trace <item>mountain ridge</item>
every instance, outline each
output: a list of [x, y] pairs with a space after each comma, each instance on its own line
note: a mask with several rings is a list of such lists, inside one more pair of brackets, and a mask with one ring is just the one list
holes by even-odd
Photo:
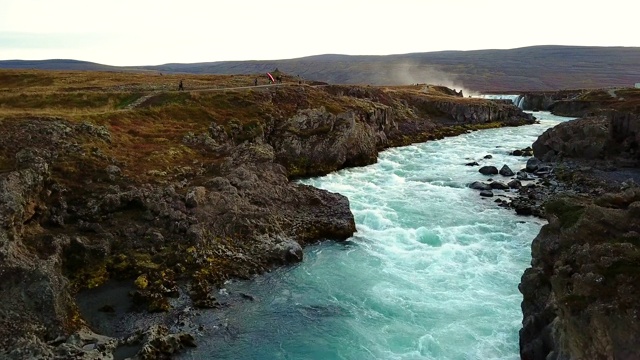
[[298, 75], [306, 79], [338, 84], [400, 85], [416, 83], [428, 83], [463, 89], [471, 92], [528, 91], [543, 91], [584, 88], [631, 87], [640, 80], [640, 47], [613, 46], [609, 47], [547, 45], [508, 49], [452, 50], [386, 55], [360, 55], [322, 54], [292, 59], [272, 60], [248, 60], [187, 63], [172, 63], [148, 66], [113, 66], [67, 59], [40, 60], [12, 60], [0, 61], [0, 68], [25, 68], [55, 70], [155, 71], [167, 73], [219, 74], [260, 74], [277, 68], [289, 74]]

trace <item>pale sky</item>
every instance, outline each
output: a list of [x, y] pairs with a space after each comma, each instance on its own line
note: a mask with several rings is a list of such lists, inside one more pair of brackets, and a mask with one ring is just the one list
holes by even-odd
[[640, 22], [634, 0], [583, 1], [547, 0], [522, 1], [482, 0], [246, 0], [179, 0], [0, 0], [0, 60], [17, 59], [33, 60], [62, 58], [90, 61], [110, 65], [155, 65], [174, 62], [187, 63], [232, 60], [263, 60], [293, 58], [320, 54], [381, 55], [450, 50], [504, 49], [536, 45], [640, 46]]

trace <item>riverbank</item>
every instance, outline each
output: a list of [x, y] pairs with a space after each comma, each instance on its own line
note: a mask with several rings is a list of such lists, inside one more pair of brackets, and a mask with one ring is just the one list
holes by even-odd
[[[355, 227], [348, 200], [341, 195], [290, 182], [294, 178], [330, 173], [338, 169], [375, 163], [380, 149], [461, 134], [469, 130], [531, 123], [534, 118], [511, 105], [454, 96], [440, 87], [289, 86], [209, 92], [159, 92], [151, 96], [145, 92], [149, 84], [167, 80], [148, 75], [3, 71], [3, 107], [0, 112], [0, 177], [0, 211], [3, 221], [0, 231], [0, 273], [3, 278], [0, 307], [0, 349], [10, 358], [83, 356], [98, 358], [115, 352], [139, 349], [140, 358], [154, 358], [193, 344], [190, 334], [146, 323], [146, 329], [121, 340], [90, 333], [73, 297], [83, 289], [94, 289], [112, 280], [128, 282], [135, 307], [141, 310], [171, 314], [172, 303], [186, 294], [194, 307], [214, 308], [220, 305], [213, 291], [228, 279], [243, 278], [302, 260], [302, 247], [323, 239], [344, 240], [354, 233]], [[240, 77], [191, 76], [187, 81], [199, 81], [203, 87], [233, 85]], [[143, 97], [147, 98], [132, 108], [128, 105]], [[85, 90], [83, 82], [95, 85]], [[118, 311], [117, 302], [110, 307]]]
[[636, 359], [640, 354], [637, 344], [640, 337], [640, 328], [635, 314], [638, 310], [638, 259], [640, 238], [637, 208], [640, 203], [639, 169], [612, 169], [608, 166], [601, 167], [590, 162], [566, 161], [554, 164], [561, 174], [563, 186], [535, 192], [543, 202], [544, 216], [549, 222], [532, 243], [532, 263], [523, 275], [519, 288], [522, 293], [523, 328], [520, 333], [520, 346], [522, 359], [567, 358], [597, 358]]
[[536, 165], [546, 169], [537, 187], [525, 189], [518, 201], [534, 214], [545, 217], [549, 223], [543, 227], [532, 243], [532, 263], [523, 275], [519, 288], [522, 293], [523, 328], [520, 332], [520, 353], [522, 359], [595, 359], [600, 358], [635, 359], [640, 357], [640, 327], [637, 314], [640, 309], [638, 273], [640, 256], [640, 215], [637, 210], [640, 205], [640, 159], [637, 152], [639, 119], [637, 113], [626, 113], [599, 108], [597, 116], [582, 118], [561, 124], [543, 134], [532, 144]]
[[[572, 99], [555, 102], [552, 108], [562, 115], [587, 116], [561, 123], [545, 132], [526, 149], [513, 149], [512, 155], [528, 157], [527, 164], [516, 175], [510, 169], [501, 169], [500, 175], [518, 176], [507, 184], [496, 181], [490, 183], [474, 182], [469, 186], [482, 191], [481, 196], [493, 198], [493, 189], [519, 189], [515, 197], [495, 200], [503, 207], [513, 209], [517, 214], [541, 217], [548, 221], [533, 242], [531, 266], [523, 274], [519, 288], [522, 293], [523, 328], [520, 332], [520, 354], [522, 359], [591, 359], [602, 358], [635, 359], [640, 357], [640, 328], [636, 315], [639, 310], [638, 285], [640, 225], [636, 207], [640, 206], [640, 159], [638, 150], [640, 122], [637, 105], [637, 89], [602, 91], [582, 91]], [[497, 168], [483, 167], [483, 171], [500, 177]], [[545, 96], [564, 96], [560, 93]], [[476, 162], [467, 165], [480, 165]]]

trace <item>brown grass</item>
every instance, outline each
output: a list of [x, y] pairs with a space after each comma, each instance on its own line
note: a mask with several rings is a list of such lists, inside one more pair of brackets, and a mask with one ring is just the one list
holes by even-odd
[[[90, 136], [76, 139], [85, 156], [68, 155], [56, 161], [53, 176], [65, 184], [81, 183], [89, 172], [99, 180], [106, 177], [106, 165], [117, 164], [128, 178], [134, 181], [160, 181], [163, 176], [170, 176], [186, 166], [214, 166], [221, 161], [220, 154], [214, 154], [209, 150], [183, 144], [184, 135], [206, 133], [213, 122], [226, 127], [231, 120], [246, 128], [262, 127], [267, 119], [276, 119], [291, 116], [301, 109], [323, 106], [337, 113], [346, 109], [346, 101], [338, 100], [320, 89], [297, 84], [297, 79], [284, 76], [284, 85], [277, 87], [255, 87], [233, 90], [225, 88], [251, 86], [256, 76], [260, 76], [262, 85], [266, 83], [263, 75], [162, 75], [156, 73], [14, 70], [0, 70], [0, 125], [45, 118], [59, 119], [73, 123], [87, 122], [107, 127], [111, 135], [111, 144]], [[15, 154], [22, 145], [20, 139], [2, 139], [9, 136], [29, 136], [13, 134], [8, 131], [0, 135], [0, 172], [13, 168]], [[148, 99], [131, 110], [126, 107], [147, 94]], [[179, 80], [184, 82], [185, 91], [176, 91]], [[95, 152], [103, 156], [86, 156]]]
[[45, 91], [54, 92], [80, 92], [133, 91], [178, 90], [178, 81], [183, 80], [185, 90], [190, 90], [217, 87], [251, 86], [256, 75], [204, 75], [182, 74], [162, 74], [158, 72], [106, 72], [84, 71], [53, 71], [31, 70], [0, 70], [0, 92], [41, 92]]
[[[66, 183], [83, 182], [88, 170], [99, 179], [106, 176], [105, 169], [107, 165], [116, 164], [130, 181], [160, 181], [176, 174], [182, 174], [181, 167], [201, 167], [209, 171], [220, 163], [224, 156], [202, 146], [188, 146], [183, 143], [184, 135], [206, 133], [212, 123], [222, 125], [228, 132], [233, 121], [248, 133], [278, 125], [278, 120], [289, 118], [302, 109], [324, 107], [334, 115], [349, 110], [370, 110], [373, 103], [394, 106], [423, 97], [459, 102], [474, 102], [483, 100], [450, 96], [437, 87], [411, 86], [373, 87], [338, 86], [316, 87], [298, 83], [298, 78], [284, 76], [282, 85], [271, 87], [252, 87], [254, 79], [259, 76], [261, 84], [267, 84], [265, 75], [207, 75], [116, 72], [16, 70], [0, 70], [0, 125], [25, 121], [36, 118], [53, 118], [72, 123], [86, 122], [106, 127], [111, 135], [111, 144], [90, 135], [76, 139], [84, 155], [70, 155], [60, 158], [54, 168], [54, 177]], [[25, 144], [8, 131], [0, 134], [0, 171], [5, 171], [13, 166], [16, 151]], [[251, 134], [236, 137], [236, 141], [250, 140]], [[179, 80], [184, 82], [185, 91], [176, 91]], [[140, 99], [147, 99], [134, 108], [127, 107]], [[240, 89], [227, 89], [233, 87], [245, 87]]]
[[634, 88], [630, 88], [626, 89], [616, 90], [616, 95], [624, 100], [613, 106], [618, 110], [633, 112], [640, 115], [640, 89]]

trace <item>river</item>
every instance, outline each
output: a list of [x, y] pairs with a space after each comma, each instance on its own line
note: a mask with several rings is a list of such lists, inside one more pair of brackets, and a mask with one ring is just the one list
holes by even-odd
[[[197, 339], [199, 346], [180, 355], [180, 359], [518, 359], [518, 335], [522, 318], [518, 285], [521, 275], [530, 262], [530, 244], [545, 221], [536, 218], [518, 216], [511, 210], [498, 207], [493, 198], [481, 198], [477, 191], [466, 187], [469, 182], [488, 178], [478, 173], [478, 167], [464, 166], [471, 161], [500, 168], [505, 163], [515, 172], [525, 166], [527, 158], [508, 155], [511, 151], [529, 146], [546, 129], [569, 119], [542, 112], [535, 112], [540, 124], [478, 131], [455, 137], [383, 151], [375, 165], [349, 169], [300, 182], [348, 196], [358, 232], [343, 244], [330, 241], [306, 248], [304, 261], [294, 266], [279, 269], [250, 281], [229, 282], [219, 295], [221, 299], [234, 294], [245, 294], [246, 300], [217, 311], [203, 312], [198, 321], [204, 326]], [[509, 180], [497, 174], [494, 179]]]

